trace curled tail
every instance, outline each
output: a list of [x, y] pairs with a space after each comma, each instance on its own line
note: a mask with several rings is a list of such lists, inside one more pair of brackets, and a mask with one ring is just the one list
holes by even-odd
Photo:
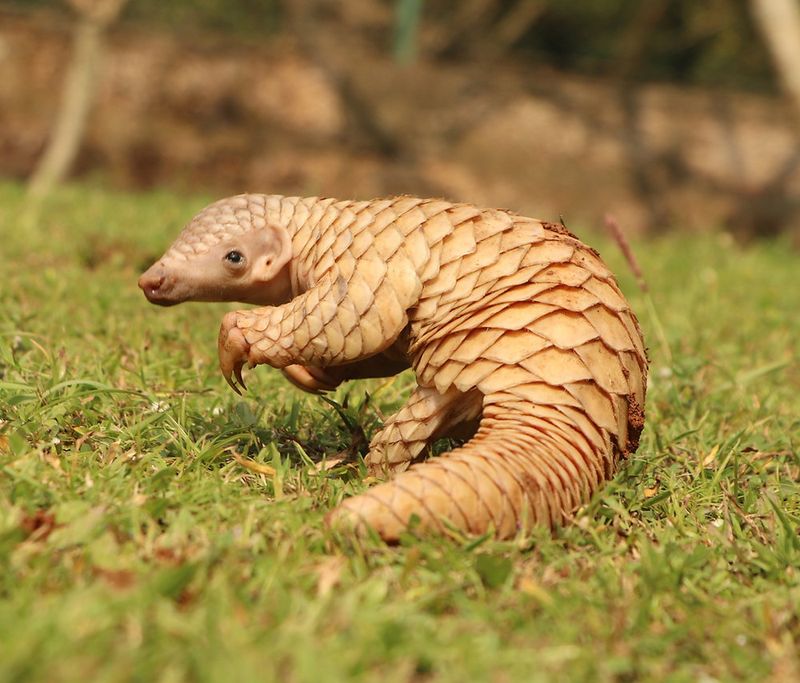
[[507, 538], [536, 526], [557, 527], [577, 508], [586, 502], [602, 483], [613, 475], [620, 455], [624, 453], [607, 430], [593, 424], [584, 410], [575, 408], [568, 391], [563, 390], [564, 403], [536, 404], [520, 400], [514, 394], [502, 392], [487, 396], [479, 429], [471, 441], [449, 453], [414, 466], [389, 481], [345, 501], [331, 513], [329, 520], [334, 526], [370, 527], [387, 541], [397, 540], [415, 516], [420, 520], [416, 530], [440, 531], [448, 525], [476, 535], [492, 531], [500, 538]]

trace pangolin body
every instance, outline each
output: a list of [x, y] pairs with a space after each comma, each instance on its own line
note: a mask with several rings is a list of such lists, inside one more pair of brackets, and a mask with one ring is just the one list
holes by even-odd
[[[386, 540], [396, 539], [416, 516], [417, 530], [453, 527], [478, 535], [489, 531], [506, 538], [535, 525], [559, 525], [613, 473], [619, 460], [636, 449], [643, 424], [647, 363], [639, 324], [611, 274], [597, 254], [562, 227], [500, 210], [411, 197], [359, 202], [249, 194], [226, 199], [211, 205], [193, 219], [161, 262], [187, 259], [234, 234], [267, 228], [283, 231], [291, 240], [290, 297], [284, 304], [228, 313], [220, 330], [220, 362], [226, 377], [239, 376], [243, 362], [283, 368], [288, 377], [307, 390], [330, 388], [345, 378], [389, 375], [409, 366], [416, 371], [417, 385], [406, 403], [372, 439], [366, 461], [372, 470], [396, 475], [392, 479], [345, 501], [328, 516], [332, 524], [374, 528]], [[475, 433], [461, 448], [420, 463], [430, 441], [461, 431]]]

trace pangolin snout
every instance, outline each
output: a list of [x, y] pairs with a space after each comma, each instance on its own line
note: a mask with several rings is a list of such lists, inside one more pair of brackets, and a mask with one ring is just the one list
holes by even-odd
[[143, 291], [148, 301], [154, 304], [165, 306], [173, 305], [180, 302], [170, 296], [174, 279], [168, 278], [163, 266], [159, 262], [147, 270], [138, 280], [138, 285]]

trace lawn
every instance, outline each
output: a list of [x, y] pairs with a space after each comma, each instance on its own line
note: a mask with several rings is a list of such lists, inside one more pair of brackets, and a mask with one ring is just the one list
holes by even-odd
[[341, 409], [295, 390], [269, 367], [251, 372], [243, 399], [230, 392], [216, 366], [216, 334], [225, 306], [193, 304], [164, 310], [149, 306], [135, 285], [139, 274], [210, 197], [114, 194], [86, 185], [63, 189], [33, 215], [18, 185], [0, 186], [0, 676], [2, 681], [544, 681], [779, 681], [800, 679], [800, 366], [800, 255], [781, 242], [738, 247], [725, 234], [679, 234], [633, 243], [652, 291], [645, 299], [613, 241], [569, 226], [601, 249], [639, 313], [652, 359], [646, 426], [639, 452], [567, 529], [508, 542], [463, 538], [412, 540], [390, 548], [372, 539], [356, 545], [325, 530], [322, 517], [339, 499], [365, 488], [357, 465], [320, 469], [315, 462], [355, 444], [357, 424], [369, 435], [401, 401], [411, 378], [353, 383], [332, 396]]

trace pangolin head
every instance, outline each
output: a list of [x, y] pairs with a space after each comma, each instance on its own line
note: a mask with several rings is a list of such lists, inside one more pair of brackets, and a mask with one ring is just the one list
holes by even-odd
[[273, 305], [285, 302], [291, 297], [290, 266], [292, 255], [291, 239], [287, 230], [268, 216], [266, 195], [244, 194], [220, 200], [205, 208], [192, 219], [161, 258], [139, 278], [138, 285], [151, 303], [167, 306], [189, 301], [231, 301], [261, 305]]

